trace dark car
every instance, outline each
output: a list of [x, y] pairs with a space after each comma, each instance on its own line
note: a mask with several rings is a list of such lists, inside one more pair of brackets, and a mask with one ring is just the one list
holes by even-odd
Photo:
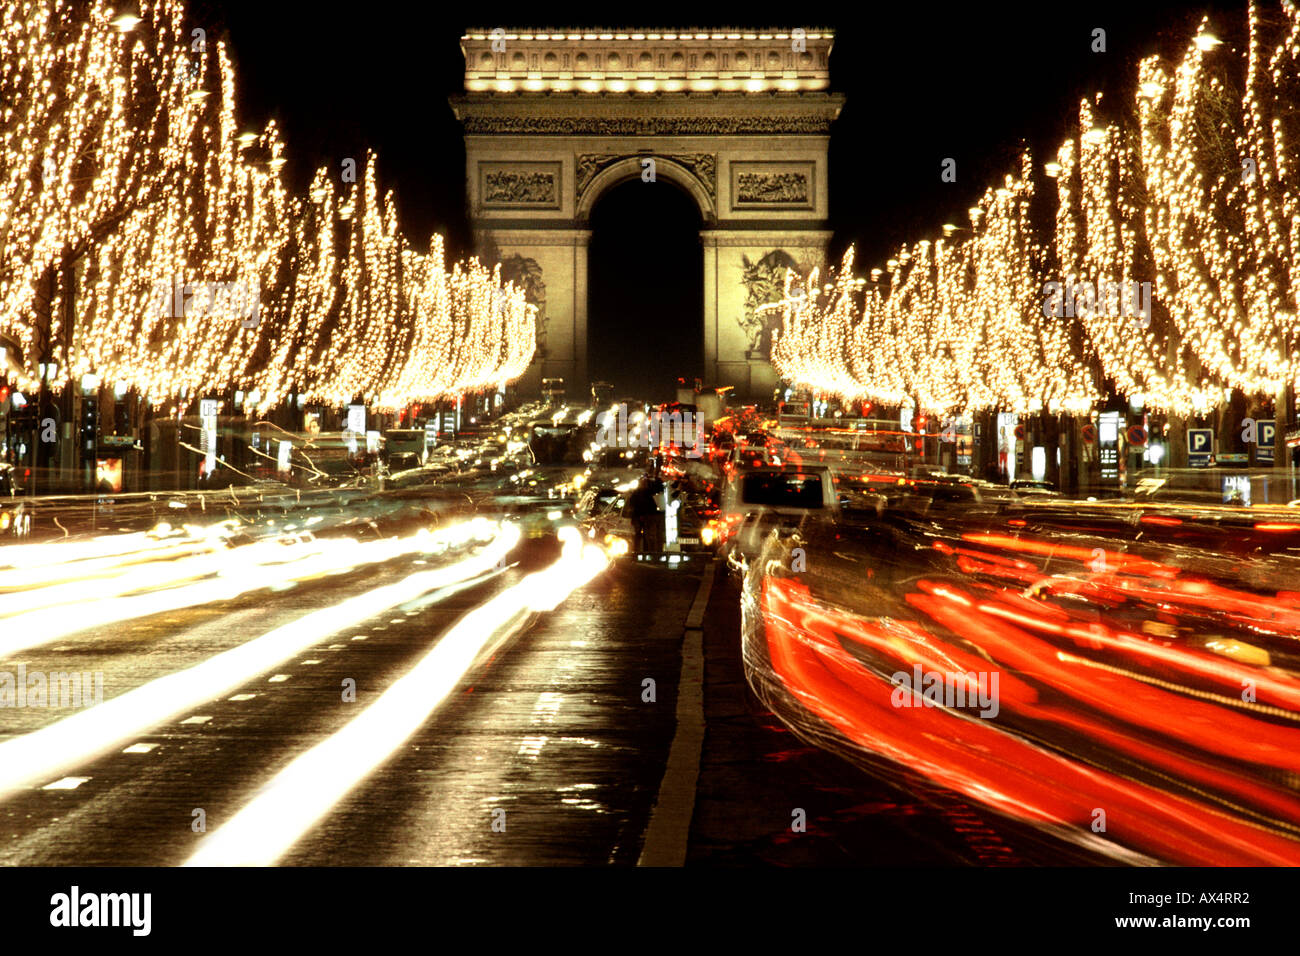
[[26, 535], [30, 530], [30, 513], [27, 509], [25, 500], [16, 496], [19, 490], [12, 465], [0, 463], [0, 537], [11, 535], [20, 536]]

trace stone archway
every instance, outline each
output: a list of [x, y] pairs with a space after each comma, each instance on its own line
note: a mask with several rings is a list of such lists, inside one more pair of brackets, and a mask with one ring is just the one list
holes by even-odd
[[842, 107], [843, 96], [828, 92], [830, 32], [786, 33], [539, 33], [507, 30], [463, 36], [466, 92], [450, 100], [464, 128], [470, 217], [481, 255], [502, 261], [508, 277], [521, 279], [539, 306], [539, 354], [522, 388], [546, 375], [566, 378], [572, 395], [584, 392], [587, 384], [587, 252], [591, 211], [607, 189], [643, 174], [652, 159], [654, 173], [688, 192], [701, 212], [704, 266], [703, 363], [708, 385], [731, 385], [744, 398], [768, 397], [777, 380], [766, 358], [771, 332], [754, 310], [777, 293], [786, 269], [806, 270], [823, 265], [828, 241], [827, 150], [830, 126]]
[[[617, 153], [587, 154], [577, 157], [577, 190], [576, 217], [579, 224], [586, 225], [596, 204], [606, 191], [626, 181], [638, 179], [652, 171], [656, 177], [667, 180], [680, 187], [695, 200], [703, 222], [711, 226], [716, 223], [714, 157], [708, 153], [682, 156], [657, 156], [649, 151], [621, 156]], [[643, 164], [647, 159], [653, 163], [652, 167]]]

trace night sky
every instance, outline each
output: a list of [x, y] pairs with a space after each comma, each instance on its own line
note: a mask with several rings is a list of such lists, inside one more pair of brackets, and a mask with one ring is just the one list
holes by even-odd
[[[923, 3], [882, 4], [690, 6], [674, 17], [670, 6], [566, 4], [537, 19], [538, 5], [458, 5], [373, 2], [339, 5], [191, 0], [191, 16], [213, 36], [228, 35], [238, 72], [242, 115], [251, 125], [274, 116], [284, 129], [292, 175], [303, 190], [314, 167], [378, 150], [382, 183], [396, 189], [403, 228], [420, 248], [433, 230], [444, 233], [454, 256], [472, 252], [465, 212], [464, 149], [446, 97], [461, 90], [463, 65], [458, 39], [468, 27], [745, 27], [831, 26], [838, 34], [831, 59], [832, 89], [847, 94], [846, 106], [832, 130], [830, 163], [832, 258], [856, 242], [860, 270], [884, 263], [900, 242], [939, 236], [942, 223], [967, 224], [966, 211], [988, 185], [1017, 170], [1021, 145], [1029, 144], [1040, 168], [1075, 122], [1079, 98], [1105, 89], [1109, 100], [1134, 83], [1137, 59], [1153, 52], [1179, 56], [1202, 14], [1210, 13], [1215, 32], [1228, 43], [1245, 36], [1245, 3], [1112, 2], [1019, 4]], [[630, 256], [614, 252], [628, 238], [618, 225], [632, 215], [643, 217], [643, 235], [687, 236], [692, 213], [668, 202], [656, 220], [653, 205], [596, 217], [615, 227], [592, 238], [592, 376], [596, 378], [608, 329], [600, 324], [611, 311], [677, 317], [680, 303], [689, 303], [682, 323], [664, 332], [670, 343], [697, 334], [699, 270], [675, 268], [680, 255]], [[949, 156], [957, 161], [956, 183], [941, 182], [941, 162]], [[1091, 52], [1093, 29], [1106, 29], [1106, 53]], [[645, 289], [650, 297], [632, 304], [628, 289]], [[600, 204], [637, 201], [612, 196]], [[597, 260], [608, 274], [595, 278]]]

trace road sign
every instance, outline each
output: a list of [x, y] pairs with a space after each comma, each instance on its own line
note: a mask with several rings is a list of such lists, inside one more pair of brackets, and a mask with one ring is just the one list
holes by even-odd
[[216, 463], [217, 429], [217, 418], [219, 403], [217, 399], [200, 399], [199, 406], [201, 422], [200, 447], [205, 456], [203, 475], [210, 475], [215, 471]]
[[1193, 467], [1204, 467], [1209, 465], [1214, 449], [1214, 433], [1212, 429], [1207, 428], [1187, 429], [1188, 464]]
[[1091, 444], [1095, 442], [1097, 438], [1097, 428], [1091, 423], [1085, 423], [1081, 429], [1081, 434], [1082, 440], [1086, 443]]
[[1276, 420], [1257, 420], [1257, 437], [1256, 462], [1262, 464], [1270, 464], [1274, 462], [1277, 441]]
[[456, 425], [457, 413], [453, 410], [446, 410], [440, 413], [441, 419], [439, 433], [454, 437], [456, 433]]
[[1099, 414], [1099, 451], [1100, 477], [1107, 481], [1120, 479], [1118, 447], [1120, 413], [1116, 411], [1110, 411]]
[[1017, 424], [1014, 429], [1014, 435], [1017, 440], [1025, 440], [1025, 426], [1022, 424]]
[[1148, 435], [1146, 429], [1139, 425], [1135, 425], [1128, 428], [1126, 432], [1126, 437], [1129, 444], [1135, 446], [1146, 446], [1148, 439]]
[[366, 430], [366, 406], [353, 404], [348, 406], [347, 430], [357, 434], [363, 434]]

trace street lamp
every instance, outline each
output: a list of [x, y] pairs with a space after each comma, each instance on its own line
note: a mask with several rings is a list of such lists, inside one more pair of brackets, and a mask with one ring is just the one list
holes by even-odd
[[119, 32], [124, 33], [132, 31], [136, 25], [142, 22], [142, 18], [135, 13], [131, 7], [128, 7], [111, 21], [111, 25]]

